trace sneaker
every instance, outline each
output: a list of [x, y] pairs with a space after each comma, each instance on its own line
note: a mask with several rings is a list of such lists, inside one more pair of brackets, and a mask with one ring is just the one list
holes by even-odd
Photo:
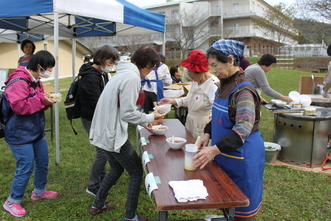
[[149, 218], [145, 215], [137, 215], [132, 219], [127, 219], [125, 218], [121, 221], [147, 221], [148, 219]]
[[112, 205], [108, 204], [110, 205], [105, 205], [104, 207], [100, 209], [91, 207], [89, 211], [89, 212], [91, 215], [95, 215], [109, 210], [115, 209], [115, 205]]
[[4, 210], [8, 212], [12, 215], [16, 217], [20, 217], [24, 216], [27, 212], [26, 211], [20, 204], [16, 204], [8, 202], [8, 198], [5, 203], [3, 205]]
[[53, 191], [46, 191], [42, 194], [41, 195], [37, 195], [35, 191], [32, 191], [31, 199], [33, 200], [46, 199], [56, 198], [58, 195], [58, 193]]
[[94, 187], [93, 188], [89, 187], [87, 189], [86, 187], [86, 192], [91, 195], [96, 196], [97, 192], [98, 192], [98, 188]]

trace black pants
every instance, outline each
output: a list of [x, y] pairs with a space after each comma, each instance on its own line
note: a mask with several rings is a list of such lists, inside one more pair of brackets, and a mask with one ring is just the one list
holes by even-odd
[[153, 111], [154, 106], [153, 102], [157, 102], [157, 94], [156, 94], [153, 92], [145, 91], [144, 109], [144, 113], [148, 114], [151, 111]]

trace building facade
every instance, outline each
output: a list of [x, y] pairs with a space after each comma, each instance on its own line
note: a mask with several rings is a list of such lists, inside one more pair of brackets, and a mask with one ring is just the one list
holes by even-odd
[[[296, 36], [297, 32], [290, 23], [281, 23], [276, 16], [273, 19], [268, 12], [274, 8], [262, 0], [206, 0], [176, 1], [168, 0], [168, 3], [147, 7], [146, 9], [166, 15], [167, 28], [166, 35], [166, 44], [167, 48], [166, 52], [169, 58], [178, 57], [178, 50], [181, 50], [181, 58], [188, 54], [189, 50], [196, 49], [206, 51], [212, 43], [221, 38], [228, 39], [234, 39], [242, 41], [246, 43], [247, 47], [245, 54], [247, 56], [260, 56], [265, 53], [278, 54], [278, 47], [284, 45], [292, 45], [297, 42], [292, 39]], [[156, 36], [153, 37], [158, 41], [161, 36]]]

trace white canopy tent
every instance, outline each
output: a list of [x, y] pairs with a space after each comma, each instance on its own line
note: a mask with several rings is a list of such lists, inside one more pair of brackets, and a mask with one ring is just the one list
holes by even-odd
[[[56, 60], [56, 65], [54, 68], [54, 87], [56, 94], [58, 91], [58, 64], [59, 57], [58, 50], [58, 42], [59, 38], [69, 38], [73, 39], [73, 53], [75, 53], [75, 37], [100, 36], [127, 35], [140, 34], [165, 33], [165, 16], [161, 14], [145, 10], [123, 0], [27, 0], [23, 1], [19, 0], [0, 0], [0, 28], [17, 31], [19, 33], [30, 33], [41, 34], [54, 37], [54, 56]], [[55, 105], [55, 131], [56, 153], [56, 163], [60, 161], [59, 123], [59, 107], [57, 103]], [[163, 52], [164, 48], [165, 41], [163, 41]]]

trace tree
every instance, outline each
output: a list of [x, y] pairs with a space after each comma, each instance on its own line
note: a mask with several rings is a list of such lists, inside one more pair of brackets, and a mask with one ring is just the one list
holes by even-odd
[[293, 25], [293, 19], [294, 11], [293, 7], [287, 7], [282, 3], [269, 8], [268, 10], [264, 12], [263, 16], [254, 19], [255, 27], [256, 29], [260, 30], [263, 34], [265, 38], [275, 41], [281, 44], [285, 42], [292, 43], [288, 41], [290, 41], [298, 36], [298, 34], [295, 29]]
[[298, 43], [301, 44], [305, 44], [320, 43], [323, 41], [328, 44], [330, 44], [331, 42], [331, 35], [330, 37], [331, 29], [331, 25], [326, 23], [320, 22], [310, 19], [295, 19], [294, 22], [295, 27], [299, 30], [299, 34]]
[[175, 49], [181, 51], [181, 59], [187, 56], [190, 50], [198, 48], [201, 44], [209, 40], [211, 34], [215, 35], [222, 36], [222, 27], [215, 28], [211, 28], [211, 24], [220, 24], [214, 19], [209, 17], [208, 7], [200, 7], [199, 8], [200, 4], [192, 3], [180, 3], [179, 11], [173, 14], [167, 18], [167, 32], [172, 40], [175, 42], [174, 45]]
[[300, 17], [306, 19], [318, 20], [320, 22], [330, 22], [331, 20], [331, 0], [297, 0], [295, 4], [298, 9], [299, 7], [300, 13], [298, 13], [298, 17]]

